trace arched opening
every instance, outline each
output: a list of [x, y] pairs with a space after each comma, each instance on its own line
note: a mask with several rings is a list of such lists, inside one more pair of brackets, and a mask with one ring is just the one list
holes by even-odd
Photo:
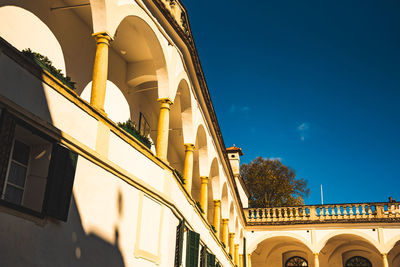
[[388, 254], [388, 259], [390, 267], [391, 266], [400, 266], [400, 240], [395, 243], [395, 244], [391, 249]]
[[231, 200], [230, 204], [229, 213], [229, 232], [231, 233], [235, 233], [235, 212], [233, 203]]
[[214, 215], [214, 200], [219, 199], [218, 195], [219, 189], [219, 169], [218, 162], [217, 158], [214, 158], [211, 165], [209, 177], [208, 188], [208, 207], [207, 218], [209, 223], [213, 225]]
[[[272, 267], [291, 266], [308, 266], [309, 260], [313, 258], [312, 252], [306, 244], [301, 240], [295, 237], [289, 236], [281, 236], [278, 235], [262, 240], [257, 246], [251, 255], [251, 266], [257, 267], [266, 266]], [[307, 265], [289, 265], [292, 264], [304, 264], [304, 262], [296, 260], [299, 258], [303, 259]]]
[[374, 266], [380, 266], [382, 262], [381, 255], [380, 253], [373, 243], [359, 235], [348, 233], [335, 235], [329, 238], [320, 252], [319, 257], [320, 265], [329, 267], [338, 266], [345, 266], [349, 260], [353, 258], [355, 260], [350, 262], [352, 265], [358, 258], [354, 257], [363, 257], [367, 259]]
[[[125, 97], [122, 93], [120, 89], [111, 81], [107, 81], [106, 90], [106, 96], [105, 100], [104, 109], [107, 114], [109, 118], [115, 122], [122, 122], [126, 121], [130, 119], [130, 110], [129, 105]], [[90, 101], [92, 82], [90, 82], [84, 89], [81, 94], [81, 97], [88, 102]]]
[[31, 49], [31, 50], [49, 58], [52, 62], [53, 66], [61, 70], [66, 75], [66, 69], [62, 47], [50, 28], [38, 17], [33, 13], [20, 7], [12, 6], [4, 6], [0, 8], [0, 16], [5, 23], [0, 23], [0, 36], [16, 48], [21, 51], [25, 49]]
[[207, 170], [208, 164], [207, 153], [207, 143], [206, 134], [203, 126], [200, 125], [197, 131], [195, 145], [194, 154], [193, 171], [192, 182], [191, 195], [195, 201], [200, 201], [200, 189], [201, 183], [200, 176], [206, 176], [209, 174]]
[[[10, 43], [19, 50], [28, 48], [48, 58], [52, 63], [55, 68], [60, 70], [65, 75], [70, 77], [75, 84], [75, 91], [79, 94], [92, 78], [92, 72], [96, 46], [92, 36], [93, 28], [91, 5], [83, 6], [78, 9], [67, 9], [60, 11], [52, 11], [49, 7], [49, 3], [45, 1], [20, 1], [6, 0], [1, 2], [0, 6], [0, 17], [7, 22], [0, 25], [0, 36]], [[68, 27], [66, 27], [66, 21], [68, 21]]]
[[[126, 16], [120, 23], [116, 31], [113, 42], [111, 42], [109, 53], [109, 64], [108, 79], [114, 83], [119, 88], [129, 104], [130, 110], [130, 118], [135, 128], [139, 131], [141, 135], [149, 138], [153, 144], [156, 142], [160, 105], [157, 100], [159, 97], [167, 89], [165, 85], [167, 81], [166, 68], [165, 60], [163, 50], [157, 37], [149, 25], [143, 20], [136, 16]], [[117, 106], [112, 108], [119, 108]]]
[[175, 98], [174, 103], [171, 108], [170, 115], [169, 137], [169, 141], [167, 159], [170, 165], [175, 169], [182, 174], [183, 172], [185, 152], [184, 144], [189, 143], [188, 139], [192, 138], [193, 133], [192, 128], [193, 128], [192, 121], [192, 110], [190, 93], [188, 85], [186, 81], [182, 80], [179, 84], [177, 92]]

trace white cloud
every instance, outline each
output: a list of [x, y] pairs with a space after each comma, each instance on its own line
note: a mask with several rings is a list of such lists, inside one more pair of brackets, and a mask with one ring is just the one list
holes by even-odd
[[297, 128], [297, 132], [298, 132], [300, 136], [300, 140], [303, 141], [307, 138], [308, 138], [309, 135], [310, 125], [308, 122], [304, 122], [300, 124]]

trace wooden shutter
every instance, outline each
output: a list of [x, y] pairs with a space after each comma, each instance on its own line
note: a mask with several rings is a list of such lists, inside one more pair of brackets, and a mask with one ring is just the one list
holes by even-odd
[[175, 259], [175, 265], [173, 266], [177, 267], [181, 266], [182, 262], [183, 243], [184, 232], [185, 222], [186, 221], [182, 220], [177, 227], [176, 236], [176, 240]]
[[186, 259], [186, 267], [198, 267], [198, 263], [199, 247], [200, 236], [198, 233], [188, 230], [187, 235], [187, 240]]
[[207, 250], [205, 246], [203, 246], [200, 253], [200, 267], [207, 267], [207, 253], [206, 249]]
[[14, 135], [16, 122], [12, 115], [3, 109], [0, 116], [0, 196], [3, 191], [3, 188], [7, 172], [9, 159], [11, 151], [12, 143]]
[[46, 197], [44, 209], [45, 214], [63, 221], [67, 221], [68, 214], [72, 192], [77, 160], [77, 154], [71, 151], [65, 147], [58, 144], [54, 144], [50, 164], [46, 192]]
[[211, 253], [208, 253], [207, 251], [207, 267], [213, 267], [217, 266], [215, 264], [215, 255]]

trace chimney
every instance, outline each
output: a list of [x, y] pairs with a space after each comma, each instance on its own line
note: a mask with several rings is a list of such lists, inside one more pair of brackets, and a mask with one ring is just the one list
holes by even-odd
[[230, 161], [231, 166], [234, 176], [237, 177], [239, 176], [240, 162], [240, 156], [244, 155], [241, 149], [242, 148], [236, 147], [234, 144], [233, 146], [226, 149], [228, 157]]

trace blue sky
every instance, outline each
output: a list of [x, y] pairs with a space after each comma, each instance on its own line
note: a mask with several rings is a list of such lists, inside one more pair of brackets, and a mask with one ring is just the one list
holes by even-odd
[[320, 204], [320, 183], [324, 188], [324, 203], [333, 203], [386, 201], [390, 195], [400, 201], [400, 54], [400, 1], [374, 1], [363, 0], [309, 1], [288, 0], [276, 1], [213, 1], [209, 2], [183, 0], [188, 12], [195, 41], [222, 132], [227, 147], [235, 144], [244, 150], [243, 162], [248, 163], [257, 156], [281, 158], [283, 163], [296, 170], [297, 176], [307, 179], [312, 192], [305, 204]]

